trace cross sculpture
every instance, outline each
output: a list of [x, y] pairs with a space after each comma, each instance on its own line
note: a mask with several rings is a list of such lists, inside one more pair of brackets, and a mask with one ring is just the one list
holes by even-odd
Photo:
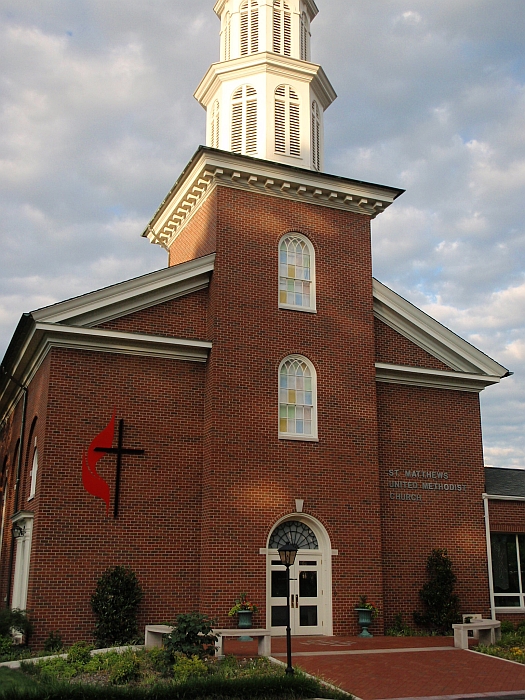
[[124, 431], [124, 419], [119, 419], [118, 436], [118, 446], [114, 448], [112, 447], [95, 447], [94, 451], [109, 454], [113, 454], [117, 456], [116, 476], [115, 486], [114, 509], [114, 518], [118, 518], [121, 473], [122, 467], [122, 459], [123, 455], [144, 455], [145, 451], [142, 449], [127, 449], [123, 447]]

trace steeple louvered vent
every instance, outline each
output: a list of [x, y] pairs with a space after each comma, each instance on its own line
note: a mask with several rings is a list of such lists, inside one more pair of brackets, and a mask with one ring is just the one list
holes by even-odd
[[287, 85], [280, 85], [275, 92], [275, 149], [276, 153], [300, 157], [301, 151], [300, 110], [300, 105], [298, 95], [292, 87]]
[[284, 0], [274, 0], [273, 11], [273, 52], [287, 56], [291, 56], [292, 36], [292, 18], [289, 6]]
[[241, 34], [241, 56], [244, 56], [259, 52], [259, 8], [257, 0], [246, 0], [242, 4], [240, 10]]
[[231, 143], [231, 150], [236, 153], [247, 154], [255, 154], [257, 151], [257, 133], [258, 129], [257, 100], [257, 91], [251, 86], [242, 86], [235, 91], [232, 98], [232, 120]]

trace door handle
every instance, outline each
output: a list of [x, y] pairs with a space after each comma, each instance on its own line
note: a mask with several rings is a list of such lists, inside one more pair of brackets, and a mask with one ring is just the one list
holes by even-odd
[[300, 607], [299, 606], [298, 601], [298, 594], [295, 595], [296, 601], [295, 600], [296, 604], [296, 608]]
[[294, 594], [291, 594], [291, 608], [294, 608]]

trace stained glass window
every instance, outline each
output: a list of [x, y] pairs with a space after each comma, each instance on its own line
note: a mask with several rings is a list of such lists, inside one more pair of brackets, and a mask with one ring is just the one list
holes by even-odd
[[293, 544], [300, 550], [306, 549], [311, 550], [315, 550], [319, 549], [318, 541], [314, 533], [305, 523], [298, 521], [286, 521], [275, 528], [270, 537], [269, 546], [270, 549], [277, 549], [287, 544]]
[[283, 362], [280, 369], [279, 384], [279, 431], [281, 435], [312, 437], [315, 435], [315, 391], [313, 371], [304, 359], [299, 357], [292, 357]]
[[297, 235], [291, 235], [284, 238], [280, 243], [279, 258], [279, 305], [284, 306], [289, 306], [301, 309], [313, 310], [315, 306], [314, 279], [314, 256], [312, 246], [304, 237]]

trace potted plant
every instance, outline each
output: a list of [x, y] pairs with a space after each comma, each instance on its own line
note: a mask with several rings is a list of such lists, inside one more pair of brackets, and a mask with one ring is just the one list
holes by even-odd
[[248, 629], [252, 627], [252, 619], [253, 613], [257, 612], [257, 606], [249, 600], [246, 593], [241, 593], [235, 601], [234, 605], [230, 610], [228, 614], [230, 616], [238, 615], [238, 629]]
[[378, 616], [379, 612], [378, 608], [372, 603], [368, 601], [366, 595], [361, 595], [355, 609], [358, 614], [358, 622], [361, 627], [360, 637], [372, 637], [373, 635], [368, 631], [368, 627], [372, 624], [372, 620]]

